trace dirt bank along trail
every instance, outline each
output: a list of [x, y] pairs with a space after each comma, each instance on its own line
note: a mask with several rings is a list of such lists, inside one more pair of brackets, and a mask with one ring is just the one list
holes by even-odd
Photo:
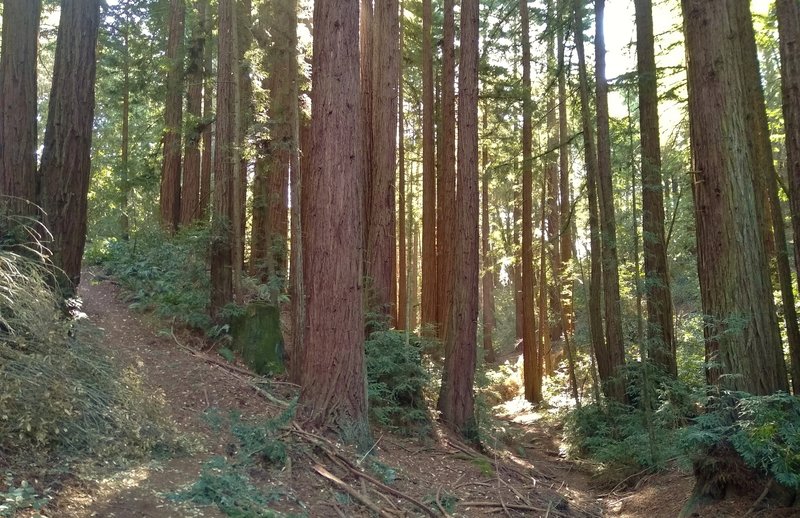
[[[375, 429], [373, 449], [365, 456], [300, 427], [296, 422], [276, 423], [298, 390], [289, 383], [265, 381], [250, 374], [243, 366], [229, 364], [197, 338], [173, 333], [168, 322], [130, 310], [114, 281], [88, 271], [80, 291], [84, 311], [92, 323], [102, 329], [109, 355], [122, 367], [136, 370], [148, 388], [162, 396], [170, 419], [191, 446], [187, 452], [128, 466], [96, 481], [75, 483], [65, 488], [48, 516], [146, 517], [237, 516], [384, 516], [507, 516], [587, 517], [594, 516], [676, 516], [691, 484], [686, 476], [674, 473], [633, 494], [615, 492], [600, 494], [590, 489], [589, 476], [559, 454], [559, 432], [517, 416], [517, 429], [524, 431], [525, 443], [477, 452], [437, 427], [429, 437], [403, 437]], [[241, 462], [239, 453], [255, 444], [249, 462]], [[194, 486], [193, 499], [175, 497]], [[268, 436], [253, 431], [270, 429]]]

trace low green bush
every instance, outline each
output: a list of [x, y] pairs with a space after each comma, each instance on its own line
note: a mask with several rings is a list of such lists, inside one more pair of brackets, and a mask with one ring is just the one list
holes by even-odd
[[426, 434], [430, 427], [430, 419], [422, 391], [430, 381], [430, 377], [422, 362], [422, 353], [428, 346], [428, 342], [415, 335], [393, 330], [374, 331], [365, 342], [369, 405], [370, 416], [377, 423], [391, 430], [409, 434]]
[[207, 260], [210, 238], [208, 230], [200, 226], [183, 230], [174, 236], [168, 236], [161, 230], [143, 230], [127, 241], [116, 241], [108, 245], [99, 261], [109, 274], [113, 275], [128, 291], [132, 309], [153, 310], [157, 315], [175, 320], [192, 328], [208, 332], [213, 328], [207, 308], [210, 297], [210, 275], [207, 268]]

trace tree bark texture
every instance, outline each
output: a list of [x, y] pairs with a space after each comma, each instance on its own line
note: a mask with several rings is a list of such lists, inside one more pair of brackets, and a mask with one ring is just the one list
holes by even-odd
[[215, 126], [213, 112], [213, 89], [212, 85], [213, 69], [212, 13], [207, 0], [199, 0], [201, 8], [205, 12], [204, 21], [206, 42], [204, 46], [203, 83], [203, 121], [204, 125], [201, 138], [202, 142], [200, 188], [199, 199], [199, 213], [203, 221], [207, 221], [211, 199], [211, 185], [213, 164], [212, 141], [212, 133]]
[[366, 197], [369, 225], [366, 244], [366, 276], [372, 281], [372, 294], [374, 302], [381, 311], [390, 318], [390, 323], [397, 326], [397, 283], [395, 275], [396, 257], [395, 185], [397, 162], [398, 91], [400, 63], [399, 42], [400, 29], [398, 0], [376, 0], [373, 13], [372, 50], [372, 143], [373, 149], [370, 191]]
[[662, 181], [657, 87], [652, 10], [652, 0], [635, 0], [637, 38], [637, 67], [639, 87], [639, 104], [641, 148], [642, 220], [645, 282], [644, 291], [647, 308], [647, 341], [646, 348], [650, 359], [673, 377], [677, 377], [676, 350], [671, 292], [667, 259], [664, 220], [663, 181]]
[[166, 57], [169, 63], [169, 70], [167, 75], [166, 98], [164, 115], [165, 131], [163, 138], [163, 159], [160, 192], [160, 212], [162, 225], [168, 232], [174, 232], [177, 228], [180, 220], [181, 182], [181, 144], [183, 104], [182, 99], [184, 68], [184, 40], [185, 6], [184, 0], [170, 0], [170, 12], [168, 20], [168, 35]]
[[[800, 227], [800, 7], [796, 0], [777, 0], [777, 11], [780, 46], [782, 101], [785, 129], [786, 160], [792, 225], [795, 245], [794, 250], [795, 264], [800, 264]], [[800, 394], [800, 369], [795, 365], [800, 364], [799, 354], [792, 350], [792, 382], [795, 395]]]
[[3, 209], [9, 215], [32, 216], [36, 214], [38, 176], [36, 168], [37, 126], [37, 55], [41, 4], [40, 0], [3, 0], [2, 54], [0, 61], [0, 192]]
[[621, 378], [620, 369], [625, 364], [625, 349], [622, 328], [618, 265], [616, 238], [616, 228], [611, 165], [611, 149], [608, 104], [608, 84], [605, 74], [605, 47], [603, 27], [605, 0], [595, 0], [595, 19], [596, 25], [595, 48], [596, 107], [597, 113], [597, 171], [601, 233], [601, 248], [606, 341], [606, 353], [610, 362], [612, 387], [608, 389], [616, 400], [623, 401], [625, 397], [625, 382]]
[[53, 237], [53, 263], [63, 270], [71, 286], [61, 286], [68, 295], [80, 282], [81, 261], [85, 244], [87, 221], [87, 200], [91, 166], [92, 129], [95, 101], [96, 51], [100, 12], [99, 0], [62, 0], [61, 10], [51, 92], [41, 165], [41, 204], [46, 213], [45, 222]]
[[405, 135], [403, 79], [403, 69], [404, 29], [403, 3], [401, 0], [400, 5], [399, 29], [400, 33], [398, 54], [400, 58], [397, 69], [398, 77], [398, 125], [399, 129], [398, 156], [398, 219], [397, 228], [398, 234], [397, 289], [398, 293], [397, 300], [397, 309], [396, 328], [406, 330], [411, 330], [409, 319], [408, 296], [409, 281], [408, 276], [408, 249], [407, 215], [411, 214], [406, 209], [407, 200], [406, 195]]
[[442, 386], [438, 405], [444, 422], [466, 438], [477, 442], [477, 428], [475, 420], [473, 386], [477, 352], [477, 340], [479, 252], [478, 127], [478, 34], [479, 0], [461, 0], [461, 55], [459, 71], [458, 128], [458, 159], [457, 180], [458, 188], [456, 202], [458, 221], [454, 266], [454, 287], [451, 313], [449, 318], [450, 328], [447, 334], [446, 355], [443, 373]]
[[534, 274], [533, 229], [533, 189], [532, 146], [532, 122], [531, 75], [530, 64], [531, 60], [529, 18], [527, 0], [520, 0], [523, 77], [522, 81], [523, 89], [522, 164], [522, 245], [521, 260], [523, 332], [523, 374], [525, 393], [525, 398], [532, 403], [542, 402], [541, 381], [541, 356], [538, 350], [539, 340], [537, 334], [535, 317], [536, 301], [536, 290]]
[[454, 0], [443, 0], [443, 26], [441, 92], [441, 113], [440, 150], [441, 162], [437, 177], [437, 266], [438, 318], [440, 337], [445, 343], [448, 326], [449, 310], [454, 289], [453, 282], [454, 235], [456, 226], [454, 218], [456, 211], [455, 201], [456, 197], [456, 101], [455, 90], [456, 68]]
[[235, 0], [219, 0], [219, 24], [218, 35], [219, 43], [217, 71], [216, 131], [214, 161], [214, 184], [212, 217], [211, 270], [211, 314], [216, 318], [222, 308], [233, 301], [233, 236], [234, 170], [238, 165], [234, 148], [236, 144], [236, 114], [237, 106], [236, 81], [235, 77], [239, 72], [235, 65], [236, 55], [234, 20], [236, 14]]
[[698, 256], [698, 271], [705, 322], [705, 333], [709, 381], [731, 389], [762, 395], [789, 389], [781, 346], [757, 201], [758, 192], [747, 120], [748, 103], [737, 14], [739, 0], [683, 0], [684, 28], [687, 43], [690, 123], [694, 180], [693, 184]]
[[315, 427], [332, 429], [357, 439], [368, 438], [365, 361], [363, 345], [364, 329], [362, 301], [363, 247], [363, 182], [361, 98], [359, 91], [359, 0], [320, 0], [314, 5], [312, 118], [313, 161], [309, 180], [303, 182], [303, 270], [307, 301], [306, 308], [305, 352], [303, 356], [301, 406], [302, 412]]
[[[572, 302], [573, 282], [569, 275], [573, 247], [572, 228], [573, 224], [569, 168], [570, 158], [570, 147], [567, 141], [568, 135], [568, 123], [566, 81], [565, 52], [564, 24], [560, 16], [556, 21], [556, 27], [558, 71], [558, 110], [559, 132], [559, 163], [560, 227], [559, 257], [561, 267], [559, 271], [562, 306], [564, 311], [564, 333], [574, 333], [574, 319]], [[557, 0], [556, 12], [561, 13], [563, 8], [563, 0]]]
[[424, 333], [428, 331], [424, 328], [437, 325], [437, 300], [438, 290], [437, 286], [436, 235], [436, 191], [434, 109], [432, 30], [432, 11], [431, 0], [422, 0], [423, 21], [422, 45], [423, 117], [423, 149], [422, 242], [421, 323]]
[[181, 187], [180, 216], [180, 226], [188, 226], [200, 217], [201, 152], [200, 148], [203, 125], [202, 113], [203, 97], [204, 63], [204, 48], [206, 43], [205, 10], [207, 6], [201, 1], [196, 8], [195, 24], [192, 28], [190, 41], [188, 47], [188, 60], [186, 73], [187, 87], [187, 100], [186, 105], [188, 129], [185, 141], [184, 153], [183, 182]]

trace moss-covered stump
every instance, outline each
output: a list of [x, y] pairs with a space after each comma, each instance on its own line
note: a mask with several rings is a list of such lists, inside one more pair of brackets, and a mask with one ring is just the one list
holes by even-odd
[[278, 307], [262, 303], [250, 303], [244, 313], [234, 318], [231, 323], [232, 348], [241, 355], [244, 362], [258, 374], [279, 374], [285, 372], [284, 355], [284, 343], [281, 333], [280, 312]]

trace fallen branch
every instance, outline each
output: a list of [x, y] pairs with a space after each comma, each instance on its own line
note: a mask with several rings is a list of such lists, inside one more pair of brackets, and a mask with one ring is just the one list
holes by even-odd
[[328, 471], [324, 466], [318, 464], [313, 466], [313, 469], [321, 476], [332, 482], [345, 491], [362, 504], [383, 518], [393, 518], [390, 514], [384, 511], [368, 498]]
[[457, 505], [469, 507], [495, 508], [499, 509], [504, 508], [522, 511], [537, 512], [545, 512], [546, 509], [526, 505], [514, 504], [509, 504], [486, 501], [474, 501], [472, 502], [461, 502]]

